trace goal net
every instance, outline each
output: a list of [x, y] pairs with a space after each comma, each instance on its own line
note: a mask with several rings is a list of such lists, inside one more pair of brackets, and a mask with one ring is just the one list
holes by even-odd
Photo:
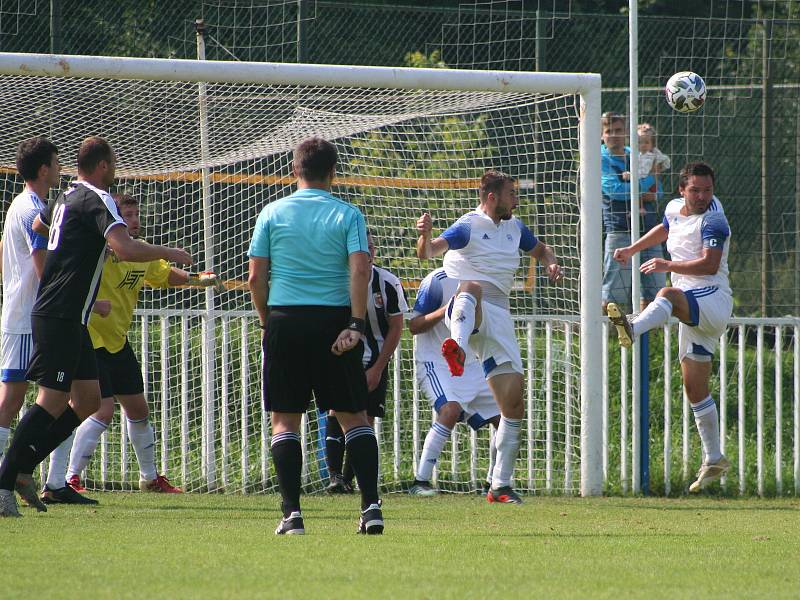
[[[575, 493], [581, 489], [581, 458], [584, 450], [584, 492], [597, 493], [598, 453], [587, 424], [597, 403], [585, 382], [598, 368], [588, 360], [581, 369], [581, 349], [589, 353], [599, 337], [587, 339], [586, 331], [599, 331], [599, 199], [599, 148], [594, 124], [588, 137], [581, 132], [581, 110], [599, 118], [599, 83], [590, 76], [498, 74], [424, 70], [125, 59], [0, 55], [3, 92], [0, 96], [0, 162], [3, 194], [7, 203], [22, 186], [13, 166], [17, 142], [35, 135], [46, 135], [58, 145], [66, 179], [74, 177], [76, 150], [87, 135], [101, 135], [111, 143], [118, 156], [116, 191], [131, 194], [140, 201], [143, 236], [152, 243], [185, 247], [196, 259], [195, 269], [214, 269], [226, 280], [226, 293], [192, 289], [144, 289], [129, 337], [140, 358], [157, 441], [157, 468], [188, 491], [264, 492], [277, 489], [269, 448], [269, 416], [262, 411], [260, 331], [247, 289], [247, 250], [256, 216], [267, 203], [292, 193], [291, 148], [313, 134], [334, 141], [341, 155], [334, 193], [362, 209], [377, 244], [376, 264], [399, 276], [412, 306], [420, 280], [442, 262], [415, 258], [416, 217], [429, 210], [437, 233], [476, 206], [479, 176], [488, 168], [499, 168], [519, 180], [519, 217], [556, 251], [565, 272], [563, 284], [551, 285], [540, 267], [523, 257], [510, 303], [526, 370], [526, 413], [514, 484], [524, 492]], [[392, 362], [385, 417], [376, 424], [381, 456], [381, 486], [388, 491], [402, 490], [411, 480], [433, 415], [417, 384], [413, 338], [406, 330]], [[466, 492], [481, 489], [489, 463], [489, 429], [474, 431], [459, 423], [436, 468], [436, 483], [444, 490]], [[84, 474], [90, 488], [124, 489], [138, 482], [138, 465], [127, 440], [126, 421], [117, 415]], [[322, 490], [328, 481], [324, 457], [324, 421], [312, 406], [303, 421], [304, 487], [309, 492]], [[589, 224], [591, 251], [581, 255], [581, 222]], [[595, 317], [580, 319], [586, 298], [597, 308]], [[581, 198], [598, 206], [581, 216]], [[581, 301], [581, 277], [592, 291]]]

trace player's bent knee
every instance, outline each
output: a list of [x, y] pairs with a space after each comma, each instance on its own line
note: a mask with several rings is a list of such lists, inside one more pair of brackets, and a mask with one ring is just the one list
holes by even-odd
[[458, 292], [463, 292], [468, 293], [474, 296], [477, 300], [481, 300], [482, 289], [479, 283], [474, 281], [462, 281], [459, 286]]
[[463, 409], [462, 409], [461, 405], [456, 402], [449, 401], [442, 406], [439, 411], [437, 421], [444, 425], [450, 429], [454, 427], [459, 420]]

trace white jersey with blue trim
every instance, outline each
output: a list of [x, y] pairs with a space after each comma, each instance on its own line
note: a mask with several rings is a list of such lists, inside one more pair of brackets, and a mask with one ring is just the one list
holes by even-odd
[[512, 288], [514, 275], [520, 265], [520, 251], [528, 252], [534, 248], [538, 241], [528, 228], [516, 217], [496, 223], [479, 208], [463, 216], [440, 235], [447, 240], [449, 248], [444, 257], [443, 267], [448, 276], [457, 280], [473, 280], [489, 282], [508, 295]]
[[712, 286], [728, 294], [732, 294], [729, 283], [728, 256], [730, 237], [730, 228], [719, 200], [714, 196], [705, 213], [686, 215], [680, 213], [686, 201], [682, 198], [677, 198], [669, 202], [666, 207], [662, 224], [668, 230], [667, 249], [672, 259], [676, 261], [690, 261], [702, 258], [704, 248], [722, 247], [723, 252], [718, 271], [712, 275], [686, 275], [675, 273], [671, 274], [672, 285], [683, 290], [694, 289]]
[[34, 219], [45, 207], [43, 202], [33, 191], [26, 189], [14, 198], [7, 212], [3, 232], [2, 272], [3, 290], [1, 327], [4, 333], [25, 334], [31, 333], [31, 312], [36, 296], [39, 284], [39, 279], [35, 271], [31, 254], [36, 249], [47, 250], [47, 239], [33, 231], [32, 226]]
[[[443, 268], [439, 268], [428, 274], [420, 284], [411, 317], [429, 314], [446, 305], [457, 290], [460, 281], [449, 277]], [[443, 341], [451, 336], [450, 332], [443, 319], [430, 329], [415, 336], [416, 340], [416, 360], [424, 362], [435, 362], [441, 360], [441, 348]], [[472, 352], [466, 352], [465, 363], [475, 362], [477, 359]]]

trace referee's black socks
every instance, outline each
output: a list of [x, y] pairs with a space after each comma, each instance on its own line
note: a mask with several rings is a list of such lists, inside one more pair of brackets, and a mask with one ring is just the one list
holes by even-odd
[[279, 488], [282, 498], [282, 511], [285, 518], [295, 511], [300, 511], [300, 502], [302, 459], [302, 453], [300, 435], [295, 432], [283, 432], [272, 436], [271, 447], [272, 456], [278, 480]]
[[374, 430], [368, 426], [357, 426], [345, 432], [345, 443], [348, 459], [351, 463], [362, 495], [362, 510], [378, 502], [378, 492], [377, 488], [378, 478], [378, 448]]
[[331, 475], [335, 474], [342, 475], [344, 453], [345, 451], [344, 438], [344, 434], [336, 416], [328, 414], [326, 424], [326, 441], [325, 445], [326, 453], [326, 459], [328, 470]]

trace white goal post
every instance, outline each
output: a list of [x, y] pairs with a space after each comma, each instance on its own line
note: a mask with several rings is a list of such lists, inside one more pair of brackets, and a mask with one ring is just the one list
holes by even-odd
[[[476, 204], [478, 175], [488, 166], [510, 172], [520, 182], [520, 217], [565, 259], [567, 275], [561, 288], [547, 287], [534, 264], [526, 264], [515, 285], [514, 312], [527, 371], [527, 415], [516, 478], [527, 492], [602, 493], [601, 312], [600, 76], [596, 74], [540, 73], [205, 61], [0, 53], [0, 169], [6, 203], [21, 187], [14, 169], [14, 150], [21, 139], [45, 134], [58, 145], [66, 174], [74, 174], [74, 158], [81, 140], [89, 135], [106, 136], [118, 154], [117, 189], [139, 197], [147, 239], [188, 248], [202, 269], [215, 268], [227, 279], [228, 294], [182, 290], [152, 290], [145, 293], [130, 340], [139, 351], [158, 440], [158, 465], [190, 490], [260, 491], [274, 488], [269, 467], [267, 418], [259, 408], [258, 334], [245, 288], [246, 245], [258, 212], [268, 201], [291, 192], [290, 149], [300, 140], [315, 133], [338, 144], [342, 166], [335, 192], [362, 208], [378, 239], [378, 263], [399, 275], [412, 299], [419, 280], [438, 264], [419, 264], [412, 255], [415, 238], [413, 220], [422, 209], [434, 211], [438, 232]], [[406, 333], [393, 363], [387, 417], [378, 423], [383, 488], [400, 490], [411, 474], [430, 421], [430, 407], [418, 392], [411, 337]], [[459, 429], [437, 469], [444, 489], [472, 492], [486, 467], [485, 433]], [[106, 436], [86, 478], [106, 488], [124, 487], [136, 465], [127, 448], [124, 420]], [[304, 421], [305, 489], [319, 490], [325, 471], [319, 463], [319, 419], [312, 412]], [[573, 485], [572, 459], [580, 461], [580, 485]]]

